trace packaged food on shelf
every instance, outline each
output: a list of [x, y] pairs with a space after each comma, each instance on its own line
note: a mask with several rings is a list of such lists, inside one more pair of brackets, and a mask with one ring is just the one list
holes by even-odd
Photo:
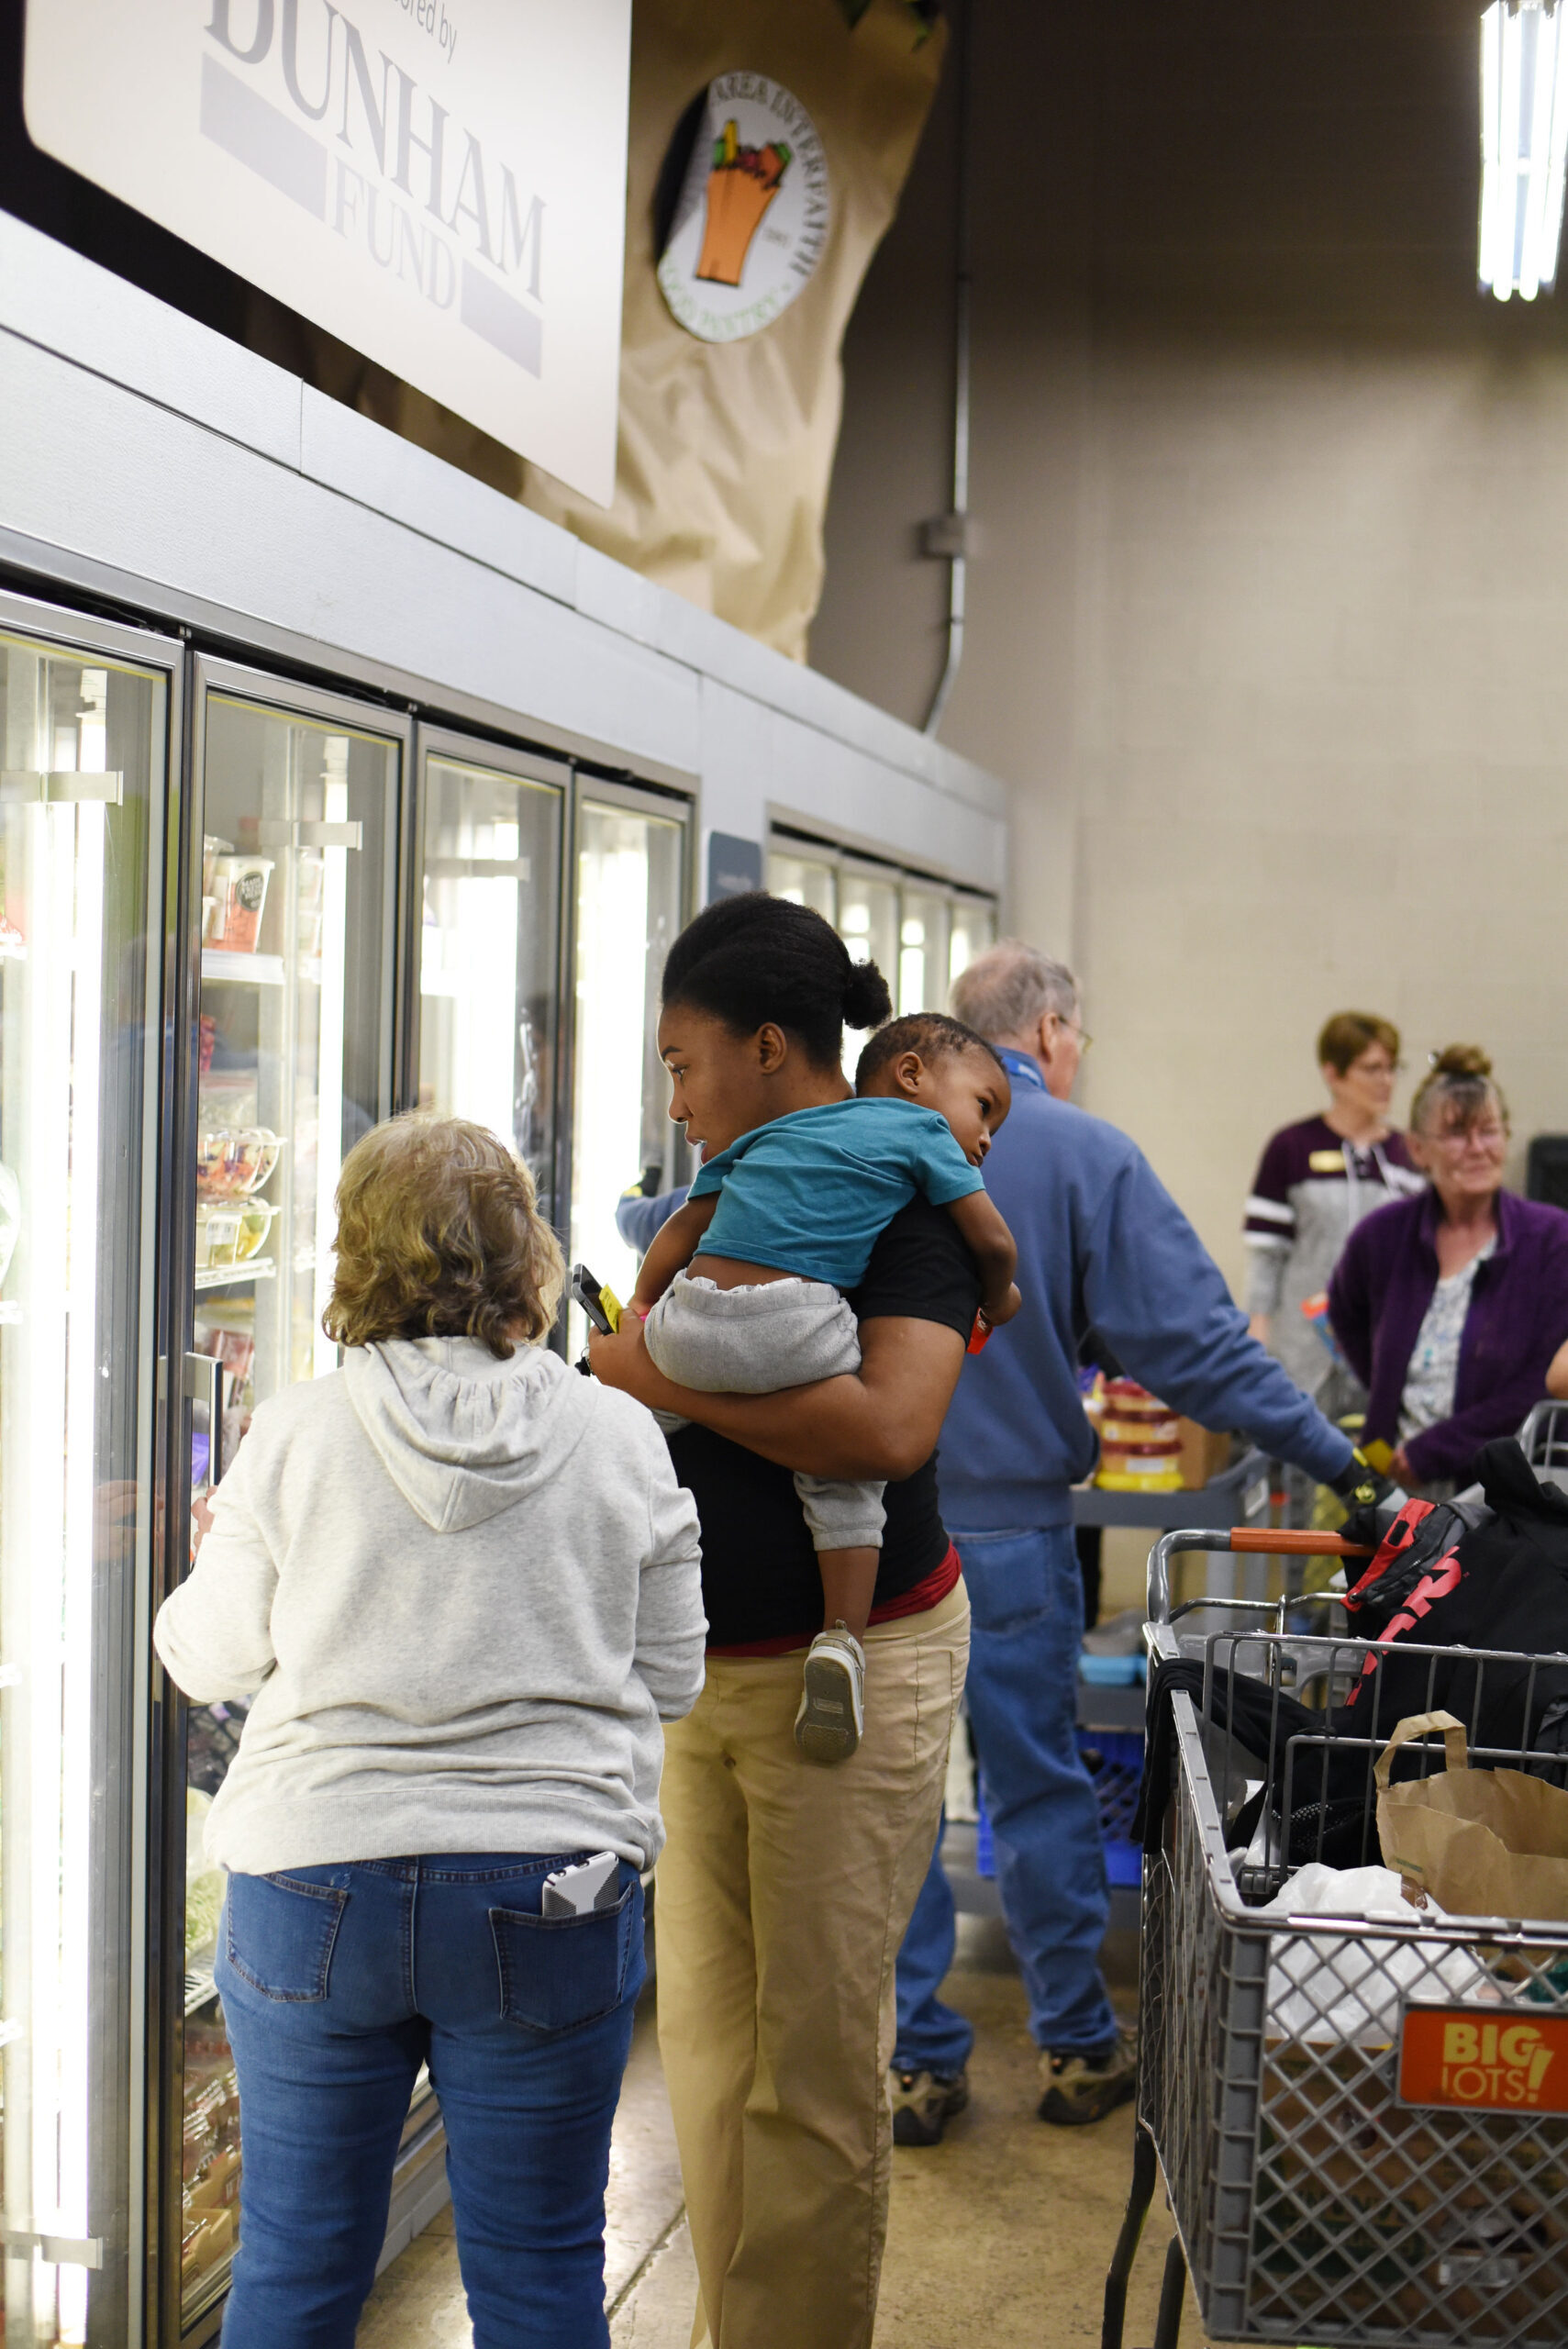
[[212, 890], [216, 904], [210, 943], [215, 951], [243, 953], [256, 952], [274, 860], [252, 852], [216, 855], [212, 861]]
[[235, 1265], [239, 1263], [242, 1211], [238, 1204], [219, 1199], [199, 1203], [196, 1213], [195, 1264], [197, 1270], [214, 1270]]
[[282, 1146], [279, 1136], [269, 1128], [255, 1125], [240, 1128], [219, 1125], [202, 1128], [197, 1136], [197, 1192], [207, 1198], [246, 1196], [261, 1187], [272, 1174]]
[[[234, 1049], [225, 1030], [224, 1040], [229, 1054], [228, 1063], [205, 1071], [198, 1098], [198, 1129], [216, 1128], [245, 1130], [258, 1123], [258, 1080], [253, 1049], [236, 1065], [232, 1054]], [[218, 1026], [215, 1018], [215, 1036]]]
[[215, 1947], [226, 1888], [225, 1871], [209, 1863], [206, 1855], [204, 1839], [206, 1818], [211, 1808], [212, 1796], [193, 1785], [186, 1787], [186, 1874], [185, 1915], [186, 1963]]
[[1200, 1490], [1229, 1466], [1233, 1446], [1230, 1432], [1209, 1430], [1184, 1415], [1177, 1421], [1180, 1438], [1179, 1457], [1181, 1489]]
[[[198, 1316], [193, 1337], [194, 1350], [220, 1362], [238, 1390], [250, 1379], [254, 1355], [254, 1331], [239, 1329]], [[235, 1308], [227, 1302], [223, 1309], [226, 1314], [232, 1313]]]
[[194, 2214], [182, 2237], [182, 2287], [188, 2292], [203, 2279], [232, 2256], [235, 2240], [234, 2210], [225, 2206]]
[[217, 857], [232, 853], [234, 846], [233, 841], [210, 834], [204, 834], [203, 846], [203, 891], [205, 896], [216, 897], [215, 868]]
[[1095, 1482], [1101, 1487], [1115, 1490], [1151, 1492], [1180, 1489], [1183, 1484], [1181, 1424], [1175, 1413], [1135, 1381], [1126, 1377], [1104, 1381], [1100, 1421], [1101, 1460]]
[[275, 1205], [265, 1200], [252, 1197], [246, 1199], [241, 1209], [241, 1226], [239, 1246], [239, 1257], [241, 1262], [248, 1261], [261, 1252], [269, 1238], [272, 1221], [279, 1209]]

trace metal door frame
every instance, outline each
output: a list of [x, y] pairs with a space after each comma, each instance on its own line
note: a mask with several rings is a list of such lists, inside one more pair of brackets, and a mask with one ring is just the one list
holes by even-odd
[[128, 2103], [114, 2120], [124, 2127], [125, 2272], [117, 2285], [89, 2292], [89, 2342], [142, 2349], [146, 2313], [143, 2281], [150, 2248], [149, 2183], [156, 2168], [156, 2140], [151, 2128], [160, 2052], [155, 1998], [154, 1888], [161, 1854], [151, 1810], [161, 1725], [150, 1659], [153, 1590], [161, 1572], [156, 1527], [167, 1511], [161, 1368], [167, 1357], [170, 1223], [165, 1195], [174, 1106], [172, 1063], [163, 1045], [176, 979], [178, 846], [182, 834], [187, 677], [185, 647], [173, 637], [53, 605], [0, 584], [0, 628], [67, 654], [98, 653], [162, 676], [166, 698], [162, 761], [150, 773], [146, 884], [145, 1047], [142, 1075], [141, 1249], [137, 1357], [138, 1453], [150, 1499], [149, 1520], [138, 1547], [126, 1653], [116, 1660], [113, 1704], [126, 1712], [125, 1764], [128, 1800], [120, 1804], [120, 1861], [129, 1873], [116, 1903], [123, 1918], [125, 1974], [95, 1977], [89, 2018], [95, 2033], [110, 1994], [117, 1999], [123, 2054], [118, 2068]]
[[[207, 702], [216, 692], [287, 718], [323, 723], [395, 745], [399, 754], [387, 809], [381, 996], [384, 1036], [378, 1082], [377, 1116], [388, 1115], [394, 1104], [398, 1052], [398, 965], [407, 799], [413, 755], [414, 721], [386, 707], [195, 650], [189, 657], [185, 765], [188, 785], [181, 815], [175, 934], [177, 975], [165, 1028], [173, 1105], [165, 1208], [173, 1227], [168, 1255], [165, 1444], [165, 1542], [158, 1599], [178, 1586], [188, 1570], [183, 1546], [189, 1520], [190, 1422], [182, 1397], [182, 1369], [192, 1331], [201, 959], [199, 874], [204, 821]], [[222, 2291], [183, 2328], [180, 2280], [179, 2230], [183, 1976], [171, 1957], [183, 1944], [186, 1704], [148, 1647], [153, 1680], [162, 1705], [163, 1731], [154, 1798], [159, 1804], [161, 1867], [154, 1915], [157, 1955], [150, 1984], [163, 1994], [156, 2019], [161, 2061], [150, 2076], [150, 2127], [159, 2155], [149, 2163], [148, 2318], [150, 2336], [164, 2349], [197, 2349], [216, 2335], [228, 2295]]]
[[[699, 811], [696, 795], [604, 777], [578, 765], [574, 770], [570, 834], [564, 861], [567, 923], [563, 928], [563, 1001], [570, 1012], [562, 1024], [568, 1046], [563, 1064], [562, 1095], [567, 1112], [561, 1125], [562, 1170], [558, 1195], [562, 1203], [562, 1244], [571, 1250], [572, 1156], [575, 1119], [577, 1025], [575, 971], [577, 942], [577, 864], [580, 844], [580, 817], [584, 803], [614, 806], [682, 825], [680, 908], [682, 928], [693, 918]], [[684, 1150], [684, 1140], [674, 1146]]]
[[565, 1194], [562, 1190], [562, 1130], [570, 1127], [571, 1103], [567, 1082], [568, 1040], [573, 1005], [570, 988], [569, 932], [575, 834], [574, 771], [570, 759], [469, 733], [456, 726], [421, 719], [417, 728], [407, 834], [406, 885], [402, 907], [403, 931], [406, 942], [406, 967], [399, 975], [403, 1019], [398, 1107], [412, 1107], [417, 1099], [420, 1006], [418, 981], [428, 763], [432, 757], [513, 780], [554, 787], [561, 798], [561, 837], [555, 886], [557, 944], [555, 965], [556, 1019], [550, 1076], [553, 1090], [554, 1147], [551, 1170], [559, 1217]]

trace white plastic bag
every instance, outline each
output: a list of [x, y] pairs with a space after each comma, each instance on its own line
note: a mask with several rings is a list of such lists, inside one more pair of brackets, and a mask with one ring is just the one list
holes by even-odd
[[1396, 2038], [1401, 1992], [1415, 1992], [1426, 1998], [1497, 1998], [1497, 1989], [1469, 1949], [1455, 1944], [1365, 1933], [1358, 1928], [1381, 1917], [1407, 1928], [1447, 1920], [1433, 1902], [1418, 1911], [1404, 1899], [1399, 1876], [1379, 1865], [1342, 1870], [1310, 1862], [1291, 1877], [1274, 1900], [1251, 1913], [1254, 1919], [1281, 1920], [1312, 1915], [1343, 1920], [1355, 1930], [1340, 1935], [1276, 1934], [1272, 1944], [1267, 1989], [1266, 2037], [1383, 2046]]

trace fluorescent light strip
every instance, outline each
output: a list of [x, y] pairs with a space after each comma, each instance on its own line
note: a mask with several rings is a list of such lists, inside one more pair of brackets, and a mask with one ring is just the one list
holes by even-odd
[[1496, 0], [1481, 18], [1482, 154], [1483, 173], [1479, 239], [1479, 274], [1482, 286], [1495, 285], [1496, 276], [1497, 217], [1500, 200], [1500, 155], [1499, 138], [1502, 68], [1502, 27], [1506, 10], [1504, 0]]
[[1533, 29], [1530, 84], [1529, 173], [1525, 184], [1518, 290], [1524, 299], [1534, 300], [1541, 282], [1548, 173], [1545, 160], [1550, 152], [1558, 17], [1553, 13], [1532, 9], [1527, 30]]
[[1548, 6], [1543, 0], [1496, 0], [1481, 17], [1481, 92], [1483, 181], [1479, 228], [1478, 278], [1502, 302], [1517, 290], [1526, 301], [1555, 284], [1562, 220], [1565, 168], [1568, 164], [1568, 44], [1562, 21], [1563, 0]]

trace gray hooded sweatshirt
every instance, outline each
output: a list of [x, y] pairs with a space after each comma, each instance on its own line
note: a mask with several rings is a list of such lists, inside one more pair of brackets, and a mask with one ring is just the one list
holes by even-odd
[[213, 1520], [190, 1576], [160, 1609], [154, 1642], [174, 1682], [197, 1703], [254, 1697], [238, 1753], [206, 1825], [208, 1858], [242, 1873], [423, 1854], [613, 1851], [643, 1866], [664, 1841], [658, 1809], [662, 1720], [683, 1717], [702, 1688], [705, 1627], [695, 1505], [676, 1484], [662, 1435], [640, 1404], [573, 1374], [552, 1353], [523, 1348], [504, 1363], [473, 1339], [428, 1339], [350, 1349], [341, 1372], [289, 1387], [262, 1404], [215, 1500]]

